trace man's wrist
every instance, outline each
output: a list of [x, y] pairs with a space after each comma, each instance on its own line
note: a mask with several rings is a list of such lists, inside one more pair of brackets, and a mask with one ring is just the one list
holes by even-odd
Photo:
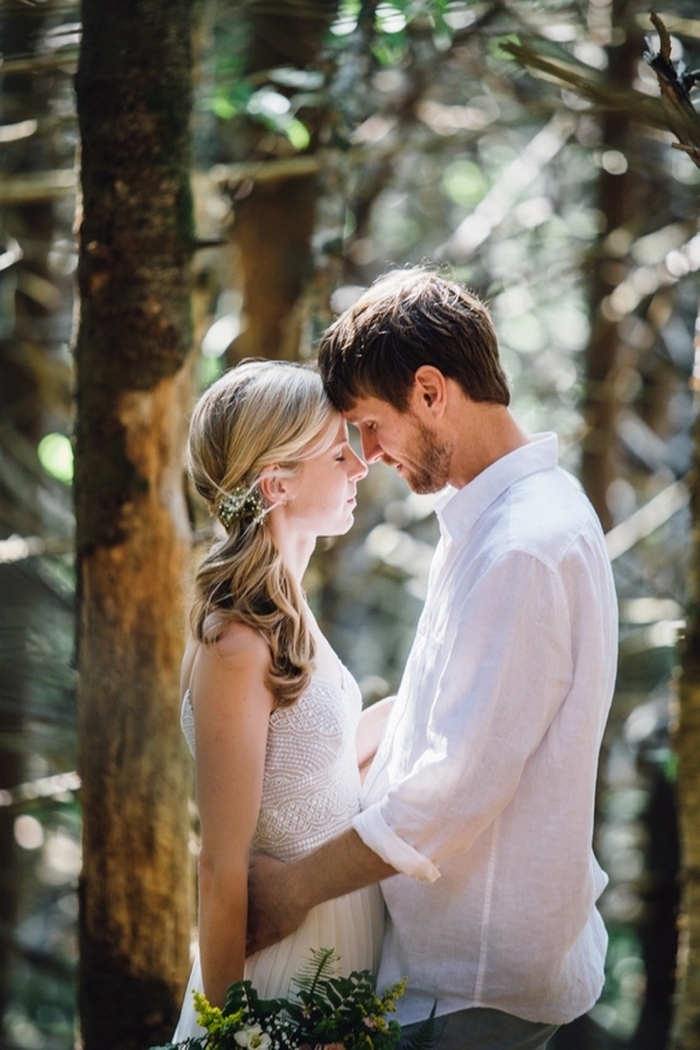
[[280, 891], [282, 899], [293, 903], [297, 914], [302, 917], [313, 907], [321, 901], [314, 899], [315, 882], [312, 872], [306, 870], [307, 857], [302, 859], [285, 865], [280, 877], [281, 881]]

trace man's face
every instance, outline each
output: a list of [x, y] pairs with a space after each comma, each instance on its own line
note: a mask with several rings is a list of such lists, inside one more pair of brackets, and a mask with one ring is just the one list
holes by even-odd
[[401, 412], [378, 397], [358, 398], [350, 410], [345, 413], [347, 420], [359, 429], [364, 458], [369, 463], [380, 461], [394, 467], [415, 493], [430, 493], [439, 491], [448, 483], [453, 448], [437, 436], [425, 423], [420, 420], [411, 404], [405, 412]]

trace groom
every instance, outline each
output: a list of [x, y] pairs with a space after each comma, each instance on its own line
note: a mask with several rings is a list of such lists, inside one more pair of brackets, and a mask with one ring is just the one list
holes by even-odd
[[607, 881], [591, 850], [597, 758], [615, 679], [617, 617], [612, 575], [598, 519], [574, 481], [558, 467], [555, 435], [526, 436], [508, 410], [509, 394], [489, 313], [481, 302], [458, 285], [419, 268], [384, 276], [332, 325], [321, 342], [319, 362], [329, 396], [360, 433], [365, 459], [393, 466], [415, 492], [440, 492], [436, 502], [441, 538], [432, 563], [428, 594], [388, 727], [365, 784], [365, 807], [352, 829], [291, 866], [260, 857], [251, 867], [252, 948], [258, 948], [291, 932], [312, 906], [381, 879], [389, 914], [377, 986], [409, 978], [398, 1014], [406, 1040], [436, 1004], [436, 1047], [453, 1050], [469, 1047], [527, 1050], [543, 1047], [557, 1027], [589, 1010], [601, 992], [607, 936], [595, 903]]

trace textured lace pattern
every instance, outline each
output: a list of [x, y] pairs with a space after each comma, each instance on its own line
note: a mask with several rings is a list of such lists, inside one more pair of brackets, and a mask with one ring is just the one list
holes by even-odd
[[[297, 859], [348, 828], [353, 816], [360, 810], [360, 787], [355, 745], [355, 733], [362, 706], [360, 688], [344, 667], [342, 689], [317, 676], [294, 705], [275, 710], [270, 717], [260, 813], [254, 837], [254, 847], [287, 862]], [[190, 748], [194, 754], [194, 715], [188, 691], [183, 700], [181, 724]]]

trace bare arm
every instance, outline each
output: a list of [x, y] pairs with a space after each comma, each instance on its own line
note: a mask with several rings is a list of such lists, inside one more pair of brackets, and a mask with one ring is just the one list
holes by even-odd
[[200, 953], [205, 994], [215, 1006], [223, 1006], [227, 985], [243, 977], [247, 899], [247, 873], [252, 839], [259, 812], [268, 724], [273, 699], [263, 683], [270, 656], [262, 637], [241, 624], [232, 624], [214, 646], [200, 646], [191, 666], [190, 684], [195, 718], [196, 758], [196, 785], [201, 827], [199, 906]]
[[249, 873], [249, 916], [248, 951], [255, 951], [279, 940], [295, 930], [311, 908], [327, 900], [337, 897], [396, 874], [396, 869], [387, 864], [367, 846], [352, 828], [294, 864], [286, 865], [263, 855], [253, 856]]
[[389, 696], [375, 703], [363, 711], [359, 721], [356, 739], [357, 746], [358, 764], [362, 781], [375, 755], [384, 732], [395, 701], [395, 696]]

